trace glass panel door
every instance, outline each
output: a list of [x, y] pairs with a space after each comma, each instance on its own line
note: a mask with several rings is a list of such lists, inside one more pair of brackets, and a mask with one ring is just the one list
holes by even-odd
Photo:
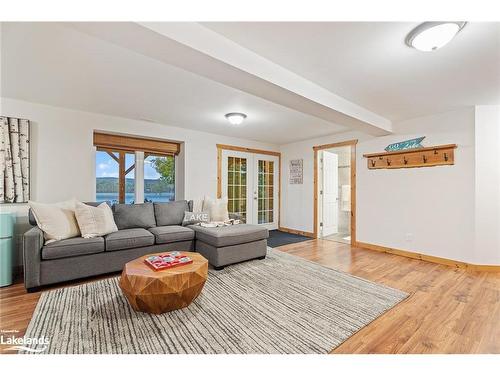
[[235, 213], [241, 216], [243, 222], [251, 224], [256, 224], [264, 226], [269, 229], [277, 229], [278, 225], [279, 210], [278, 203], [278, 169], [279, 161], [278, 157], [258, 154], [227, 150], [223, 150], [222, 155], [221, 186], [222, 196], [228, 196], [228, 209], [229, 213]]
[[258, 224], [266, 224], [274, 222], [273, 215], [273, 210], [274, 174], [274, 161], [260, 160], [258, 162], [258, 212], [257, 210], [258, 218]]
[[227, 176], [227, 185], [228, 209], [229, 213], [235, 213], [239, 215], [243, 222], [247, 223], [247, 211], [248, 207], [247, 202], [247, 167], [248, 163], [246, 158], [232, 156], [228, 156], [227, 161], [228, 165]]
[[269, 229], [278, 229], [278, 217], [279, 213], [278, 208], [278, 157], [256, 154], [254, 156], [254, 160], [256, 176], [255, 180], [254, 201], [255, 202], [254, 209], [256, 218], [254, 223], [265, 226]]

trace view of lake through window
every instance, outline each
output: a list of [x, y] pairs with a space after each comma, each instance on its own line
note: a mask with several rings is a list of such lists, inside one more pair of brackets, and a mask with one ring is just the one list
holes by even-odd
[[[175, 169], [174, 156], [169, 156], [145, 155], [144, 164], [144, 202], [162, 202], [173, 201], [175, 198]], [[96, 153], [96, 202], [107, 201], [113, 203], [119, 203], [120, 181], [120, 164], [121, 160], [119, 152], [98, 150]], [[135, 154], [126, 152], [123, 157], [124, 169], [124, 203], [135, 203]]]

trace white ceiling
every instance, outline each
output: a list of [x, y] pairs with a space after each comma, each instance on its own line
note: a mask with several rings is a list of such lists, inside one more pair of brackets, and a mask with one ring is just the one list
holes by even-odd
[[[237, 86], [183, 68], [183, 57], [179, 55], [175, 63], [140, 51], [161, 49], [162, 56], [175, 56], [172, 41], [156, 39], [155, 43], [141, 48], [149, 34], [142, 30], [138, 40], [139, 25], [128, 28], [115, 23], [104, 23], [95, 34], [61, 23], [2, 23], [2, 66], [1, 93], [6, 97], [135, 119], [146, 119], [165, 124], [271, 143], [280, 144], [351, 130], [349, 123], [338, 125], [299, 106], [285, 106], [270, 100], [266, 93], [239, 90]], [[500, 23], [470, 23], [450, 44], [435, 52], [425, 53], [404, 46], [404, 37], [416, 24], [410, 23], [261, 23], [202, 23], [205, 27], [227, 38], [290, 71], [346, 99], [390, 120], [399, 120], [479, 104], [500, 104]], [[228, 125], [223, 114], [240, 110], [249, 116], [243, 126], [236, 128]], [[200, 54], [191, 65], [210, 64], [215, 59]], [[119, 35], [122, 40], [130, 40], [130, 46], [114, 42], [111, 36]], [[272, 82], [266, 90], [273, 91]], [[294, 100], [306, 99], [296, 95]], [[219, 75], [226, 75], [221, 68]], [[234, 73], [231, 79], [239, 78]]]
[[[284, 107], [213, 81], [77, 31], [70, 27], [55, 23], [3, 23], [2, 28], [2, 95], [6, 97], [135, 119], [145, 119], [170, 125], [277, 144], [282, 144], [347, 130], [345, 127]], [[227, 112], [245, 112], [249, 116], [242, 127], [230, 127], [224, 116]]]
[[270, 22], [202, 23], [207, 27], [270, 60], [353, 102], [394, 121], [450, 110], [458, 107], [479, 104], [500, 104], [500, 23], [469, 23], [453, 41], [438, 51], [426, 53], [409, 48], [404, 44], [405, 36], [418, 24], [414, 23], [374, 22], [367, 23], [357, 22], [302, 23]]

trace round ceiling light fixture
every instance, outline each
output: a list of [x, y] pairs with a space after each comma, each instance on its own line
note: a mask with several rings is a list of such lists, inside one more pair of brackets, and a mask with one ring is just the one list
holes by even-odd
[[406, 38], [406, 44], [411, 47], [421, 51], [434, 51], [442, 47], [451, 41], [456, 35], [460, 31], [465, 27], [466, 22], [454, 21], [449, 21], [447, 22], [424, 22], [411, 31]]
[[231, 125], [240, 125], [244, 121], [247, 116], [247, 115], [242, 113], [238, 113], [234, 112], [235, 113], [227, 113], [225, 116]]

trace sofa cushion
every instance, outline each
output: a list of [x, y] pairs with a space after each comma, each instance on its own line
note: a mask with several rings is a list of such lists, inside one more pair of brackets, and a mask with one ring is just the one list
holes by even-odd
[[140, 204], [114, 204], [113, 209], [115, 222], [119, 230], [123, 229], [138, 228], [145, 228], [145, 229], [156, 226], [153, 204], [151, 203], [144, 203]]
[[105, 241], [105, 251], [111, 251], [120, 250], [132, 248], [143, 247], [153, 245], [155, 239], [154, 235], [145, 229], [139, 228], [135, 228], [133, 229], [128, 229], [120, 230], [116, 232], [108, 234], [104, 237]]
[[70, 257], [103, 252], [105, 248], [103, 237], [86, 238], [78, 237], [73, 237], [75, 238], [66, 239], [50, 243], [46, 245], [42, 248], [42, 259], [46, 260]]
[[179, 201], [169, 202], [164, 202], [160, 203], [156, 202], [154, 204], [154, 210], [156, 221], [156, 225], [158, 226], [177, 225], [181, 225], [184, 217], [184, 212], [189, 210], [188, 201], [184, 200]]
[[154, 234], [155, 238], [155, 242], [158, 244], [193, 240], [195, 236], [195, 232], [189, 228], [176, 225], [172, 225], [170, 226], [165, 226], [150, 228], [149, 231]]
[[221, 227], [209, 228], [196, 225], [187, 226], [196, 232], [196, 239], [204, 242], [215, 247], [222, 247], [234, 245], [251, 242], [268, 238], [268, 231], [266, 228], [255, 225], [245, 224], [240, 224], [236, 225], [226, 226]]

